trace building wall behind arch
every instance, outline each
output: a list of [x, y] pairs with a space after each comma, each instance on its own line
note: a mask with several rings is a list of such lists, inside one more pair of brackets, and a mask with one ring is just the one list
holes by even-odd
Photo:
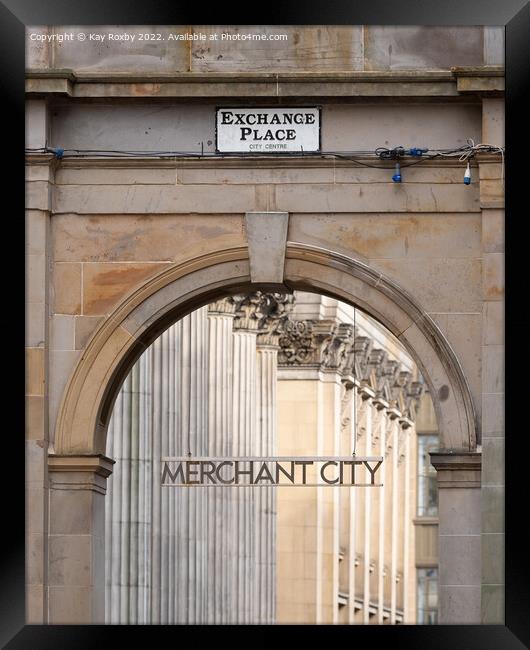
[[[245, 211], [289, 211], [289, 239], [354, 255], [396, 281], [418, 299], [452, 345], [470, 386], [481, 429], [484, 467], [483, 506], [483, 619], [495, 623], [503, 620], [503, 568], [496, 560], [503, 552], [503, 434], [503, 171], [497, 159], [485, 159], [472, 166], [473, 183], [464, 187], [462, 163], [437, 161], [403, 170], [404, 183], [392, 185], [389, 170], [367, 169], [340, 159], [272, 160], [55, 160], [52, 154], [27, 154], [27, 437], [29, 552], [28, 620], [47, 620], [49, 595], [61, 589], [61, 554], [47, 545], [47, 454], [53, 447], [57, 409], [66, 384], [91, 335], [123, 297], [172, 264], [211, 251], [247, 244], [244, 222]], [[332, 149], [384, 146], [459, 146], [468, 137], [499, 145], [504, 143], [502, 28], [348, 27], [262, 27], [261, 31], [289, 34], [281, 58], [272, 40], [263, 47], [229, 47], [227, 51], [182, 42], [172, 48], [110, 46], [28, 42], [27, 146], [110, 147], [145, 150], [178, 146], [211, 152], [214, 104], [298, 102], [323, 105], [323, 144]], [[45, 34], [84, 27], [27, 28]], [[191, 74], [199, 78], [190, 84], [177, 76]], [[215, 74], [233, 74], [217, 84]], [[184, 33], [179, 26], [159, 31]], [[107, 33], [126, 29], [104, 27]]]

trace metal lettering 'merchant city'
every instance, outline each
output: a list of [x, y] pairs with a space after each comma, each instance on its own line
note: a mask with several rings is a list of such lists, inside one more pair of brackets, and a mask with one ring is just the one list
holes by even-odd
[[381, 487], [382, 483], [376, 483], [376, 474], [383, 461], [383, 457], [266, 457], [212, 458], [188, 456], [182, 457], [162, 458], [162, 469], [161, 482], [162, 486], [179, 487], [263, 487], [271, 486], [290, 487]]

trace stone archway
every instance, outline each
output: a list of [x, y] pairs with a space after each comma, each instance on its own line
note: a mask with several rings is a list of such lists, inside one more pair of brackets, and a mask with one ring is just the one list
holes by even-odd
[[[476, 531], [468, 529], [480, 511], [480, 480], [477, 484], [476, 419], [468, 386], [460, 365], [450, 345], [429, 316], [410, 295], [391, 280], [360, 261], [333, 251], [287, 241], [283, 250], [283, 275], [272, 267], [263, 274], [256, 270], [253, 246], [232, 248], [192, 259], [162, 272], [127, 297], [94, 333], [68, 382], [59, 411], [55, 435], [54, 453], [49, 460], [51, 485], [50, 518], [52, 528], [72, 535], [71, 543], [77, 548], [76, 554], [89, 566], [89, 585], [77, 585], [74, 571], [65, 579], [64, 602], [81, 592], [83, 599], [74, 615], [51, 618], [50, 622], [102, 622], [104, 595], [104, 498], [106, 477], [111, 473], [112, 461], [105, 457], [106, 430], [116, 395], [132, 364], [160, 333], [179, 318], [214, 299], [230, 293], [268, 289], [287, 291], [296, 289], [323, 293], [358, 306], [381, 322], [403, 343], [415, 360], [429, 385], [438, 421], [442, 447], [450, 451], [448, 455], [440, 454], [438, 461], [440, 487], [459, 488], [440, 492], [440, 536], [447, 534], [442, 518], [458, 510], [458, 523], [451, 521], [449, 537], [459, 536], [458, 542], [465, 551], [468, 539], [476, 536]], [[444, 546], [440, 546], [441, 581], [444, 585], [444, 564], [449, 567], [447, 585], [455, 584], [450, 575], [459, 568], [451, 558], [459, 553], [452, 542], [444, 557]], [[444, 598], [442, 593], [440, 621], [444, 622]], [[477, 575], [478, 607], [480, 611], [480, 579]], [[72, 530], [72, 519], [79, 524]]]

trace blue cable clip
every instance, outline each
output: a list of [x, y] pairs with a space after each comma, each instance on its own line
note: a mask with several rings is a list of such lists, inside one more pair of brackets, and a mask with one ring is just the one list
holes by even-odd
[[64, 149], [59, 147], [58, 147], [51, 151], [53, 151], [54, 152], [57, 159], [62, 159], [64, 154]]
[[421, 156], [429, 150], [415, 147], [412, 147], [407, 151], [408, 155], [415, 156]]

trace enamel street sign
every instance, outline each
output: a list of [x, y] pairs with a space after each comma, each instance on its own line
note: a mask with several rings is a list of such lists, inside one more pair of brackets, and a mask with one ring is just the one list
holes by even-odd
[[291, 153], [316, 152], [320, 151], [320, 107], [306, 108], [302, 107], [290, 108], [223, 108], [216, 108], [216, 150], [220, 153]]

